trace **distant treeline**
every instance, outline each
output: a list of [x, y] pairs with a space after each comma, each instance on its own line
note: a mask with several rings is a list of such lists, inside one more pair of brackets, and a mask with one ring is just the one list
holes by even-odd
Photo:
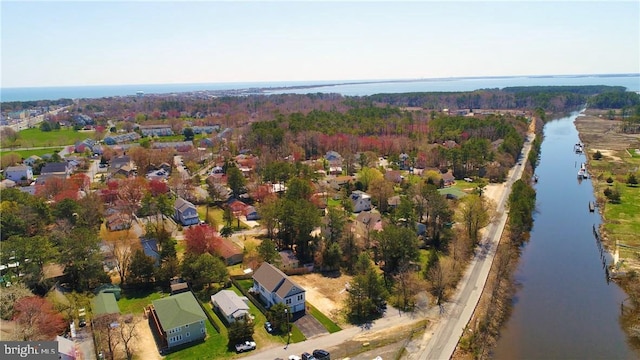
[[59, 99], [57, 100], [48, 100], [26, 101], [19, 101], [5, 102], [1, 102], [0, 105], [2, 112], [7, 112], [23, 110], [31, 109], [39, 107], [46, 107], [54, 105], [61, 106], [67, 106], [72, 104], [74, 102], [70, 99]]
[[618, 93], [625, 93], [625, 87], [603, 86], [543, 86], [521, 87], [510, 87], [502, 89], [484, 89], [468, 92], [430, 92], [387, 94], [376, 94], [361, 98], [361, 101], [372, 101], [396, 106], [417, 107], [437, 110], [445, 108], [458, 109], [528, 109], [542, 108], [547, 111], [556, 112], [568, 111], [585, 104], [591, 96], [605, 92]]
[[630, 107], [634, 107], [640, 105], [640, 95], [634, 92], [616, 91], [608, 91], [599, 94], [589, 99], [588, 105], [590, 108], [603, 109], [620, 109]]

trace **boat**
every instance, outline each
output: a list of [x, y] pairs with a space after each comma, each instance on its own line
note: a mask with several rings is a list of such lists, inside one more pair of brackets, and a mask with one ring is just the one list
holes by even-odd
[[584, 179], [586, 178], [586, 174], [585, 170], [581, 168], [578, 172], [577, 175], [578, 179]]
[[574, 145], [574, 149], [575, 153], [582, 153], [584, 149], [584, 145], [581, 143], [577, 143]]
[[537, 183], [539, 179], [538, 175], [534, 175], [533, 179], [535, 183]]
[[589, 203], [589, 210], [590, 212], [594, 212], [595, 210], [595, 203], [591, 201]]

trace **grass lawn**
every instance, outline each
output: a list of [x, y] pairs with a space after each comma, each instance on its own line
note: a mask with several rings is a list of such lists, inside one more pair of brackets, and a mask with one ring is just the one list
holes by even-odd
[[[253, 303], [250, 303], [251, 313], [254, 314], [254, 308], [261, 316], [256, 316], [256, 325], [255, 332], [256, 336], [263, 333], [266, 336], [271, 339], [279, 339], [281, 343], [286, 343], [287, 339], [287, 334], [277, 335], [272, 335], [267, 333], [263, 326], [266, 319], [265, 315], [261, 313]], [[291, 334], [290, 343], [295, 343], [300, 342], [306, 340], [306, 338], [298, 328], [292, 323], [292, 329]], [[242, 280], [237, 280], [238, 284], [243, 288], [247, 290], [253, 286], [253, 279], [244, 279]], [[241, 293], [235, 286], [231, 288], [237, 293], [241, 296]], [[258, 329], [258, 322], [260, 325], [260, 329]], [[261, 320], [260, 318], [265, 319]]]
[[[606, 202], [603, 213], [605, 222], [604, 227], [607, 237], [612, 246], [617, 240], [622, 244], [635, 247], [640, 247], [640, 237], [636, 234], [640, 234], [640, 190], [640, 186], [628, 186], [626, 182], [628, 171], [640, 167], [640, 157], [630, 157], [629, 152], [621, 151], [614, 153], [623, 161], [612, 161], [605, 156], [602, 160], [589, 160], [589, 168], [592, 173], [597, 198], [604, 198], [603, 192], [608, 187], [620, 190], [621, 199], [619, 204]], [[620, 258], [637, 258], [637, 251], [628, 248], [620, 247]], [[615, 182], [610, 185], [605, 181], [610, 176]], [[630, 154], [635, 154], [632, 149]]]
[[144, 313], [144, 308], [152, 303], [152, 301], [168, 296], [167, 294], [150, 289], [151, 290], [127, 290], [122, 292], [122, 296], [117, 303], [122, 314], [127, 314], [131, 313], [136, 314]]
[[59, 147], [47, 149], [31, 150], [13, 150], [9, 151], [5, 149], [0, 151], [0, 156], [3, 156], [11, 154], [16, 154], [24, 160], [25, 159], [33, 155], [41, 156], [45, 154], [49, 154], [58, 153], [63, 148]]
[[38, 128], [32, 128], [30, 129], [26, 129], [19, 132], [19, 138], [16, 142], [22, 147], [36, 147], [72, 145], [78, 141], [84, 140], [93, 136], [93, 132], [80, 132], [76, 131], [71, 128], [65, 128], [48, 132], [43, 132]]
[[236, 352], [229, 351], [228, 346], [228, 337], [217, 332], [210, 322], [206, 321], [205, 323], [208, 336], [204, 342], [191, 346], [167, 355], [164, 359], [215, 359], [230, 358], [234, 356]]
[[306, 305], [309, 310], [309, 313], [315, 318], [331, 333], [333, 333], [341, 330], [341, 328], [311, 304], [307, 302]]

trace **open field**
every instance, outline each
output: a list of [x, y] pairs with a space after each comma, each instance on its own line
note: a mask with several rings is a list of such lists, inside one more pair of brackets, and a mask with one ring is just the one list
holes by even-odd
[[58, 146], [73, 145], [75, 142], [84, 140], [88, 138], [92, 138], [94, 133], [93, 131], [76, 131], [70, 128], [65, 128], [48, 132], [44, 132], [37, 128], [33, 128], [29, 129], [26, 129], [19, 132], [19, 137], [14, 144], [2, 144], [3, 148], [10, 146], [21, 147], [39, 147]]
[[327, 277], [317, 273], [311, 273], [292, 277], [292, 279], [306, 290], [306, 301], [311, 304], [335, 323], [343, 327], [346, 323], [342, 313], [342, 309], [348, 294], [344, 285], [352, 280], [351, 276], [343, 274], [339, 277]]

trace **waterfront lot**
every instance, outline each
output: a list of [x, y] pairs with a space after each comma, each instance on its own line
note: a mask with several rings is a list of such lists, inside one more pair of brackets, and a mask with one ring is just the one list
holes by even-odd
[[[640, 187], [627, 185], [626, 181], [629, 172], [635, 172], [638, 178], [640, 166], [640, 157], [636, 156], [635, 149], [640, 148], [640, 134], [622, 134], [617, 130], [621, 122], [607, 119], [598, 112], [590, 112], [588, 116], [581, 116], [576, 121], [576, 126], [580, 134], [580, 138], [587, 146], [587, 151], [589, 158], [588, 168], [592, 178], [598, 202], [601, 206], [600, 210], [605, 221], [604, 242], [613, 252], [616, 241], [624, 245], [619, 248], [620, 258], [624, 260], [626, 268], [640, 269], [640, 263], [637, 256], [640, 245], [640, 239], [637, 235], [640, 231]], [[603, 193], [606, 188], [617, 189], [620, 194], [620, 203], [614, 204], [606, 201]], [[603, 156], [601, 160], [595, 160], [591, 157], [598, 150]], [[606, 183], [609, 177], [613, 178], [613, 184]]]

